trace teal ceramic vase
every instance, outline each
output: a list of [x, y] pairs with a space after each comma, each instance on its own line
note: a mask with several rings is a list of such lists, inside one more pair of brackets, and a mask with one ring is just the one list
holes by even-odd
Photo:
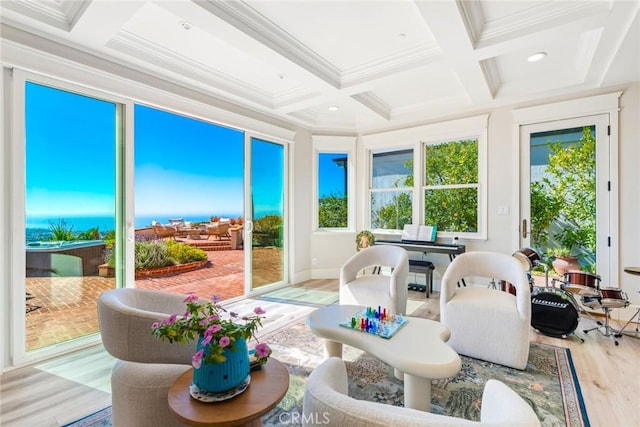
[[[227, 360], [222, 363], [208, 363], [203, 360], [199, 369], [193, 369], [193, 383], [202, 393], [221, 393], [233, 389], [242, 383], [249, 376], [250, 365], [246, 341], [244, 338], [238, 338], [232, 345], [224, 349], [224, 355]], [[197, 351], [202, 348], [201, 344], [202, 338], [199, 338], [197, 346]], [[205, 357], [210, 353], [210, 347], [205, 350]]]

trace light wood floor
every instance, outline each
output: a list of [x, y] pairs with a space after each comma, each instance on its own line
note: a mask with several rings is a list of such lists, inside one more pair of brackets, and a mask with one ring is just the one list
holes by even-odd
[[[110, 393], [109, 378], [113, 359], [99, 346], [77, 353], [3, 374], [0, 380], [0, 425], [7, 427], [12, 426], [61, 426], [110, 405]], [[640, 427], [640, 338], [625, 336], [619, 339], [619, 346], [614, 345], [613, 339], [594, 331], [585, 334], [581, 331], [596, 326], [593, 320], [582, 315], [577, 331], [567, 339], [553, 338], [532, 332], [532, 341], [570, 348], [591, 425], [595, 427], [603, 426]], [[318, 306], [331, 303], [337, 300], [337, 282], [333, 280], [312, 280], [299, 285], [278, 291], [259, 298], [237, 301], [231, 305], [233, 310], [240, 313], [251, 310], [256, 306], [263, 306], [269, 315], [260, 335], [267, 336], [304, 317]], [[426, 300], [423, 293], [411, 291], [408, 312], [437, 320], [439, 311], [438, 292]], [[577, 336], [584, 337], [585, 343], [580, 342]], [[636, 324], [626, 330], [633, 332]]]

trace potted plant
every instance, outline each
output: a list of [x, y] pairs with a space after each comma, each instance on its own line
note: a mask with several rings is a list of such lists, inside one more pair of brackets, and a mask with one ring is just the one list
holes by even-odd
[[373, 245], [375, 241], [375, 236], [370, 231], [366, 230], [362, 230], [362, 231], [358, 233], [356, 237], [357, 251], [364, 249]]
[[575, 270], [579, 270], [582, 268], [578, 262], [578, 257], [572, 253], [570, 249], [566, 247], [554, 247], [548, 249], [547, 252], [549, 256], [554, 258], [552, 262], [552, 266], [558, 275], [563, 276], [568, 271]]
[[[203, 395], [226, 392], [248, 382], [250, 365], [247, 341], [255, 337], [255, 333], [260, 326], [265, 312], [261, 307], [255, 307], [253, 314], [239, 318], [236, 313], [226, 311], [220, 304], [217, 295], [208, 301], [203, 301], [193, 294], [188, 294], [184, 301], [187, 309], [182, 315], [174, 314], [167, 318], [159, 320], [152, 325], [152, 334], [162, 340], [167, 340], [172, 343], [184, 343], [198, 339], [197, 350], [192, 359], [193, 371], [193, 382], [190, 388], [191, 395], [198, 399]], [[265, 343], [259, 343], [255, 348], [254, 361], [257, 365], [266, 363], [271, 353], [269, 346]]]

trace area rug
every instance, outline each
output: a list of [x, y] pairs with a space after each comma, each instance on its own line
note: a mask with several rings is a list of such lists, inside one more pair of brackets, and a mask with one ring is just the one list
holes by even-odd
[[[569, 349], [532, 342], [526, 370], [522, 371], [462, 356], [462, 369], [456, 377], [444, 380], [434, 381], [432, 388], [432, 412], [479, 421], [482, 391], [487, 380], [493, 378], [503, 381], [518, 393], [532, 406], [544, 427], [567, 426], [571, 427], [590, 426]], [[274, 352], [273, 356], [287, 365], [290, 375], [290, 386], [286, 396], [275, 409], [263, 417], [264, 426], [296, 425], [292, 420], [300, 420], [305, 383], [309, 374], [323, 359], [323, 343], [309, 331], [303, 320], [276, 333], [267, 339]], [[375, 401], [391, 405], [403, 406], [403, 384], [393, 376], [393, 368], [374, 357], [345, 345], [343, 358], [346, 362], [349, 379], [349, 395], [357, 399]], [[68, 425], [75, 427], [111, 426], [110, 407]]]

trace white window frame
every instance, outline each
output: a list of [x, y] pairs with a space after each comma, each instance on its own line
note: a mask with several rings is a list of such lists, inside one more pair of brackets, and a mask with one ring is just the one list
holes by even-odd
[[[441, 144], [451, 142], [459, 142], [469, 140], [474, 140], [477, 142], [478, 158], [478, 174], [476, 183], [472, 184], [428, 185], [426, 185], [426, 165], [422, 164], [421, 175], [421, 190], [420, 194], [421, 214], [421, 220], [424, 219], [427, 207], [425, 201], [426, 191], [430, 189], [443, 190], [450, 189], [473, 188], [477, 190], [478, 203], [477, 210], [477, 232], [459, 232], [461, 231], [450, 232], [443, 230], [438, 230], [438, 235], [442, 237], [450, 237], [454, 236], [466, 239], [481, 238], [486, 238], [486, 234], [478, 236], [481, 232], [481, 219], [483, 216], [482, 199], [481, 195], [483, 194], [481, 182], [481, 164], [486, 162], [481, 160], [481, 137], [478, 135], [468, 135], [470, 136], [459, 137], [452, 139], [425, 141], [422, 145], [421, 159], [425, 159], [427, 146]], [[486, 167], [485, 169], [485, 182], [486, 180]], [[486, 158], [486, 149], [484, 149], [485, 155]], [[484, 216], [486, 222], [486, 214]]]
[[[438, 237], [443, 238], [455, 236], [469, 240], [487, 240], [488, 209], [487, 196], [488, 192], [487, 149], [488, 122], [489, 114], [477, 116], [381, 133], [362, 136], [362, 144], [367, 156], [368, 170], [371, 170], [371, 155], [372, 151], [403, 149], [412, 146], [414, 150], [413, 224], [423, 224], [425, 210], [423, 193], [424, 171], [424, 144], [446, 141], [455, 141], [473, 138], [478, 140], [478, 231], [474, 233], [462, 233], [438, 232]], [[370, 201], [366, 200], [364, 206], [364, 227], [370, 227], [371, 209]], [[388, 234], [401, 234], [402, 230], [376, 230]], [[366, 189], [371, 187], [369, 172], [367, 178]]]
[[[21, 365], [45, 359], [54, 355], [91, 345], [100, 342], [99, 334], [92, 334], [54, 345], [29, 351], [26, 350], [24, 295], [26, 291], [24, 246], [25, 238], [25, 165], [26, 161], [25, 142], [25, 112], [26, 100], [25, 93], [26, 81], [49, 87], [117, 104], [115, 108], [122, 108], [127, 104], [127, 100], [116, 95], [70, 83], [57, 79], [14, 68], [12, 80], [12, 101], [14, 114], [12, 118], [13, 137], [10, 142], [12, 157], [11, 162], [13, 167], [10, 173], [12, 177], [10, 190], [12, 194], [11, 201], [10, 221], [14, 230], [9, 251], [11, 284], [11, 308], [10, 313], [12, 324], [10, 335], [11, 339], [11, 360], [14, 365]], [[116, 190], [116, 210], [121, 209], [123, 205], [118, 201], [123, 195], [123, 191]], [[116, 164], [116, 170], [123, 166]], [[116, 183], [122, 178], [117, 176]], [[116, 221], [120, 218], [116, 212]], [[120, 283], [123, 278], [117, 278]]]
[[[355, 229], [355, 184], [356, 176], [355, 172], [356, 146], [356, 137], [328, 136], [313, 136], [312, 182], [313, 188], [313, 228], [314, 232], [325, 232], [329, 233], [340, 232], [353, 232]], [[346, 154], [347, 158], [347, 190], [348, 210], [347, 227], [341, 228], [321, 228], [319, 225], [319, 168], [318, 161], [320, 153], [324, 154], [327, 153]]]

